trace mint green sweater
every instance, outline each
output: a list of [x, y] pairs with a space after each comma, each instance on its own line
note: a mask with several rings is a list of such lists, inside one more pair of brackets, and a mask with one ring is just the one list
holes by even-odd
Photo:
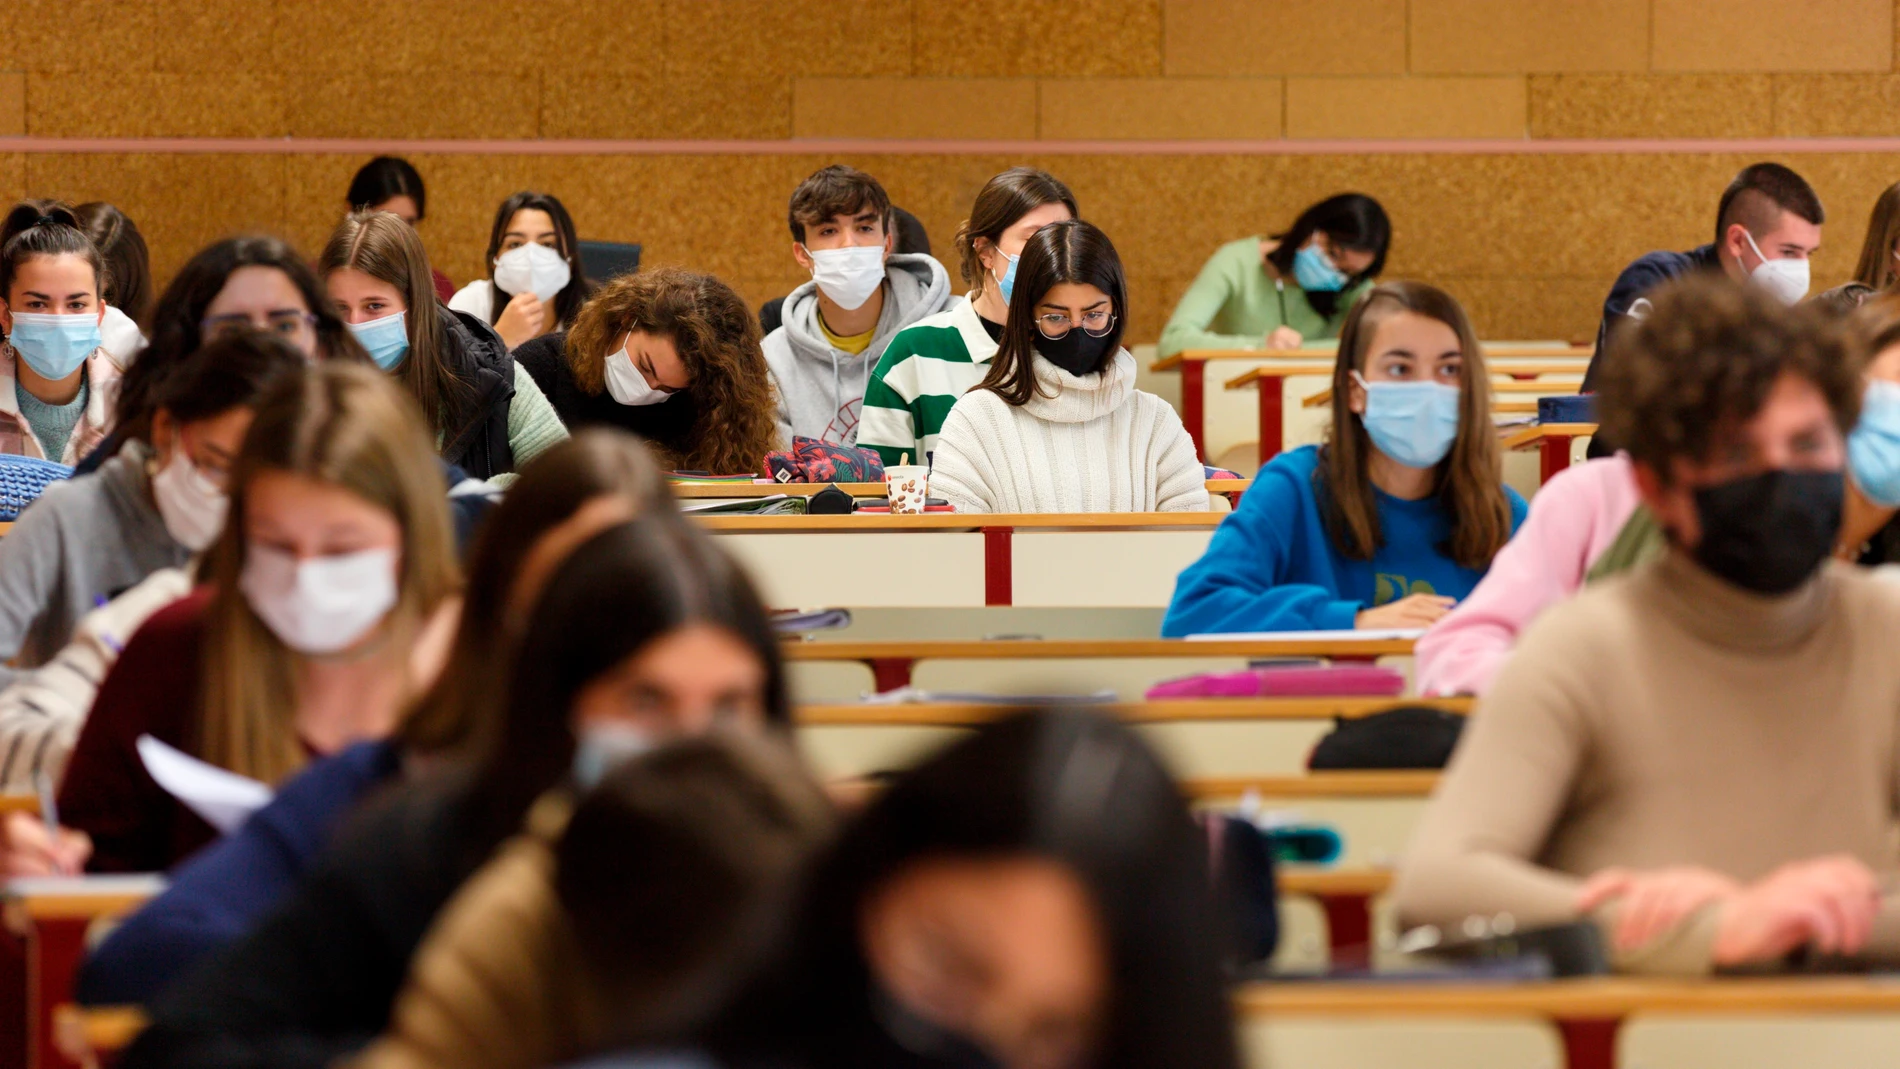
[[1364, 282], [1340, 296], [1335, 315], [1327, 319], [1314, 310], [1303, 291], [1289, 278], [1281, 291], [1262, 263], [1259, 235], [1224, 244], [1208, 260], [1198, 277], [1184, 294], [1159, 339], [1158, 355], [1166, 357], [1187, 349], [1263, 349], [1266, 335], [1279, 326], [1291, 326], [1308, 341], [1336, 337], [1345, 314], [1372, 283]]

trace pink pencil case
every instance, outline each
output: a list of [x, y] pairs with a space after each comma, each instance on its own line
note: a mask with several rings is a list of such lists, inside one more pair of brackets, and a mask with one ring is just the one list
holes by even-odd
[[1332, 665], [1265, 668], [1229, 673], [1209, 673], [1160, 682], [1145, 692], [1148, 700], [1199, 698], [1325, 696], [1354, 696], [1393, 697], [1403, 692], [1405, 680], [1402, 673], [1389, 667], [1363, 664]]

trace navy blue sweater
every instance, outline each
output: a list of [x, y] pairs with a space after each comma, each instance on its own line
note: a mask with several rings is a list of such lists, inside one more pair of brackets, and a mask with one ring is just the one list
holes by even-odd
[[313, 764], [286, 784], [274, 799], [232, 834], [211, 845], [175, 869], [168, 889], [122, 923], [86, 961], [79, 976], [78, 1000], [87, 1005], [144, 1004], [205, 955], [248, 933], [259, 919], [278, 906], [331, 839], [356, 801], [397, 772], [400, 756], [388, 742], [361, 742]]

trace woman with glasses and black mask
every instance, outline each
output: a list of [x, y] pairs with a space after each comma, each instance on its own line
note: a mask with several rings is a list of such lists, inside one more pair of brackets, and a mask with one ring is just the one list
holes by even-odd
[[1135, 389], [1134, 357], [1121, 345], [1127, 300], [1123, 268], [1111, 241], [1094, 225], [1070, 219], [1037, 230], [1024, 247], [999, 352], [982, 384], [959, 400], [946, 419], [935, 452], [930, 489], [964, 513], [1187, 511], [1208, 509], [1203, 468], [1176, 412], [1161, 398]]
[[1332, 196], [1305, 209], [1284, 232], [1268, 237], [1246, 237], [1218, 248], [1182, 297], [1160, 337], [1158, 351], [1164, 357], [1189, 349], [1291, 349], [1311, 341], [1336, 337], [1345, 316], [1383, 270], [1391, 234], [1391, 223], [1379, 202], [1363, 194], [1349, 193]]

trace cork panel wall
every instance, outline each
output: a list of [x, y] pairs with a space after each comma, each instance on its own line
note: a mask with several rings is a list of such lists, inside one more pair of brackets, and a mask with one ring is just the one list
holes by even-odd
[[1815, 136], [1900, 135], [1900, 77], [1889, 75], [1778, 75], [1773, 77], [1775, 98], [1774, 133], [1781, 136]]
[[1776, 126], [1776, 79], [1759, 75], [1711, 74], [1562, 74], [1530, 77], [1529, 115], [1531, 136], [1541, 138], [1721, 137], [1731, 138], [1772, 136]]
[[24, 121], [33, 135], [57, 137], [283, 137], [290, 130], [282, 79], [247, 71], [226, 71], [213, 81], [198, 73], [95, 70], [62, 72], [34, 72], [26, 75]]
[[1040, 83], [1039, 136], [1046, 139], [1273, 139], [1283, 134], [1283, 82], [1276, 78], [1145, 78], [1141, 79], [1101, 79], [1045, 80]]
[[16, 136], [26, 133], [26, 76], [24, 72], [0, 72], [0, 136]]
[[[1486, 337], [1591, 337], [1607, 285], [1630, 259], [1656, 248], [1687, 249], [1708, 240], [1719, 191], [1751, 157], [1726, 155], [1155, 157], [866, 155], [845, 160], [878, 176], [896, 201], [924, 221], [937, 255], [957, 277], [952, 235], [983, 181], [1009, 164], [1047, 167], [1074, 188], [1083, 216], [1104, 227], [1129, 270], [1131, 340], [1152, 341], [1183, 290], [1215, 247], [1237, 237], [1283, 229], [1306, 204], [1344, 189], [1368, 192], [1387, 205], [1396, 231], [1387, 274], [1439, 283], [1466, 302]], [[459, 283], [485, 273], [484, 252], [496, 205], [516, 189], [544, 189], [563, 198], [585, 236], [644, 243], [646, 263], [671, 263], [719, 274], [755, 306], [805, 280], [791, 256], [785, 202], [798, 181], [833, 158], [798, 156], [557, 157], [417, 156], [415, 161], [429, 182], [429, 216], [419, 228], [434, 260]], [[115, 200], [142, 225], [162, 280], [198, 247], [233, 231], [260, 228], [282, 234], [313, 258], [343, 212], [343, 190], [360, 156], [260, 156], [56, 155], [0, 158], [0, 193]], [[1814, 183], [1829, 211], [1824, 247], [1815, 260], [1815, 289], [1843, 282], [1851, 271], [1872, 202], [1900, 173], [1889, 156], [1846, 154], [1802, 156], [1792, 162]]]
[[[1293, 74], [1343, 75], [1400, 73], [1406, 70], [1406, 0], [1278, 0], [1268, 5], [1249, 0], [1165, 0], [1164, 70], [1167, 75], [1214, 76]], [[1352, 46], [1341, 47], [1348, 36]]]
[[1513, 76], [1492, 77], [1298, 78], [1287, 79], [1286, 103], [1288, 137], [1304, 138], [1508, 138], [1525, 136], [1527, 111], [1525, 78]]
[[1100, 76], [1146, 76], [1162, 74], [1162, 0], [1066, 0], [1062, 3], [1025, 3], [1020, 0], [915, 0], [911, 5], [916, 33], [912, 74], [947, 77]]
[[1468, 74], [1491, 73], [1638, 71], [1648, 69], [1649, 0], [1593, 0], [1589, 4], [1570, 0], [1410, 0], [1410, 68], [1413, 72]]
[[1891, 0], [1836, 0], [1818, 5], [1807, 0], [1652, 0], [1653, 29], [1651, 67], [1658, 70], [1715, 71], [1867, 71], [1892, 69], [1894, 52], [1893, 7]]
[[1037, 84], [1031, 79], [911, 78], [862, 79], [840, 78], [799, 78], [795, 84], [792, 129], [794, 137], [945, 138], [991, 138], [1032, 139], [1037, 136]]

